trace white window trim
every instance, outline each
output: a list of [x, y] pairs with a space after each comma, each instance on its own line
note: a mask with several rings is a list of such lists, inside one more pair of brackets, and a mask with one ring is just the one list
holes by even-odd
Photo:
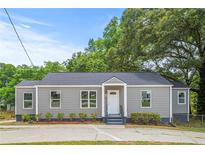
[[[178, 105], [185, 105], [186, 103], [186, 91], [177, 91], [177, 101]], [[182, 92], [184, 93], [184, 103], [179, 103], [179, 93], [183, 93]]]
[[[23, 95], [23, 109], [30, 109], [28, 110], [33, 109], [33, 92], [24, 92]], [[24, 101], [25, 101], [24, 96], [24, 94], [32, 94], [32, 107], [30, 108], [25, 108]], [[28, 100], [27, 99], [27, 101], [28, 101]]]
[[[80, 109], [97, 109], [98, 105], [97, 100], [97, 90], [80, 90]], [[82, 103], [81, 94], [82, 91], [87, 91], [88, 93], [88, 107], [82, 107]], [[96, 107], [90, 107], [90, 91], [92, 91], [96, 92]]]
[[[61, 90], [50, 90], [50, 109], [61, 109]], [[51, 104], [51, 99], [52, 101], [51, 96], [51, 92], [55, 92], [56, 91], [60, 93], [60, 107], [52, 107]], [[59, 99], [55, 99], [53, 100], [57, 100]]]
[[[150, 90], [140, 90], [140, 107], [146, 109], [152, 108], [152, 91]], [[145, 91], [150, 92], [150, 106], [148, 107], [143, 107], [142, 104], [142, 92]]]

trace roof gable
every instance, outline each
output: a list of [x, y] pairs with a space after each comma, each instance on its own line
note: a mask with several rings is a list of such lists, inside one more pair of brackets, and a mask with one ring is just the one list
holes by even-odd
[[126, 83], [116, 77], [115, 76], [105, 81], [103, 84], [122, 84]]

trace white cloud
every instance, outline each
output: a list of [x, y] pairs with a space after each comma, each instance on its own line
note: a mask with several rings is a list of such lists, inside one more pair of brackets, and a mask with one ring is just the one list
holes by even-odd
[[[14, 14], [16, 15], [12, 14], [9, 10], [9, 15], [10, 15], [12, 19], [18, 22], [30, 24], [35, 24], [45, 26], [54, 26], [52, 24], [46, 23], [39, 20], [34, 19], [26, 17], [21, 16]], [[7, 19], [8, 18], [4, 11], [1, 10], [0, 15], [2, 17], [6, 18]]]
[[21, 24], [22, 27], [26, 28], [30, 28], [31, 26], [25, 24]]
[[[57, 61], [62, 62], [71, 57], [74, 52], [78, 51], [82, 51], [82, 48], [73, 46], [73, 45], [68, 43], [57, 40], [52, 34], [44, 34], [37, 32], [35, 32], [32, 28], [33, 26], [26, 25], [21, 23], [18, 27], [18, 24], [16, 27], [32, 60], [35, 66], [36, 65], [42, 65], [44, 61]], [[25, 64], [30, 65], [29, 61], [20, 44], [10, 24], [0, 19], [0, 62], [9, 63], [16, 65], [18, 65]]]

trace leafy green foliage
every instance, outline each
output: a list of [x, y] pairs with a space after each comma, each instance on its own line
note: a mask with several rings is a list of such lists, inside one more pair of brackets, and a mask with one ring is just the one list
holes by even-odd
[[38, 121], [42, 118], [42, 114], [40, 113], [35, 115], [35, 120]]
[[45, 117], [48, 121], [52, 121], [51, 120], [53, 116], [54, 115], [49, 112], [48, 111], [45, 115]]
[[64, 116], [64, 113], [58, 113], [57, 116], [58, 120], [63, 120]]
[[77, 117], [75, 113], [70, 113], [69, 116], [70, 120], [72, 121]]
[[28, 122], [32, 120], [32, 116], [28, 114], [23, 114], [22, 117], [22, 119], [24, 122]]
[[160, 123], [160, 115], [156, 113], [143, 113], [133, 112], [135, 113], [131, 113], [131, 120], [133, 123], [140, 124], [156, 124]]
[[87, 114], [82, 112], [80, 113], [79, 114], [80, 120], [83, 121], [87, 118]]
[[97, 119], [97, 113], [91, 113], [91, 116], [92, 120], [96, 121]]

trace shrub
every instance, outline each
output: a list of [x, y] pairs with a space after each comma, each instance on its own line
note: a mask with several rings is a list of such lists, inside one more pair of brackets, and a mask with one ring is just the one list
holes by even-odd
[[87, 114], [85, 113], [79, 113], [80, 120], [83, 121], [87, 118]]
[[58, 113], [57, 116], [58, 120], [63, 120], [64, 116], [64, 113]]
[[158, 124], [160, 121], [160, 115], [156, 113], [142, 113], [134, 112], [136, 113], [131, 113], [131, 120], [133, 123], [140, 124]]
[[47, 112], [45, 115], [46, 118], [49, 122], [53, 116], [50, 112]]
[[69, 116], [70, 120], [72, 121], [76, 118], [76, 114], [74, 113], [70, 113]]
[[23, 114], [22, 117], [22, 119], [24, 122], [28, 122], [32, 120], [32, 116], [28, 114]]
[[36, 114], [35, 117], [36, 121], [38, 121], [42, 118], [42, 114], [40, 113], [38, 114]]
[[91, 113], [91, 116], [92, 120], [96, 121], [97, 117], [97, 113]]

